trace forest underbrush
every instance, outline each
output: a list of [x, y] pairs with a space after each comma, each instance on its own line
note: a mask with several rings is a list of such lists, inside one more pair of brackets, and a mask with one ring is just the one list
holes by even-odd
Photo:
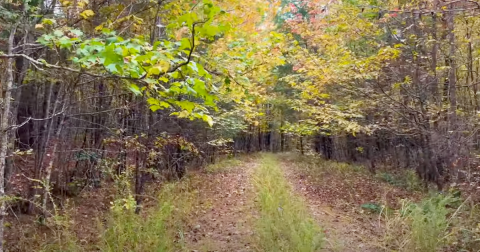
[[134, 178], [128, 174], [112, 176], [111, 183], [96, 189], [86, 190], [77, 196], [63, 200], [61, 204], [51, 205], [49, 216], [13, 214], [9, 216], [7, 224], [19, 227], [7, 235], [7, 251], [230, 251], [356, 251], [360, 248], [364, 251], [418, 251], [422, 252], [439, 251], [478, 251], [480, 247], [480, 208], [472, 198], [455, 191], [439, 192], [426, 190], [417, 178], [405, 176], [399, 177], [386, 172], [372, 173], [362, 166], [326, 160], [309, 154], [285, 153], [278, 154], [261, 153], [222, 159], [199, 170], [192, 170], [180, 181], [158, 181], [148, 184], [142, 197], [142, 204], [138, 205], [132, 182]]
[[460, 196], [460, 192], [453, 190], [442, 192], [432, 190], [426, 191], [421, 182], [416, 176], [412, 176], [410, 171], [406, 171], [401, 176], [385, 172], [380, 172], [374, 175], [361, 166], [326, 160], [312, 155], [300, 155], [291, 153], [279, 155], [280, 160], [293, 170], [291, 178], [302, 184], [302, 188], [314, 197], [319, 197], [322, 205], [332, 210], [335, 214], [343, 216], [342, 219], [360, 223], [366, 229], [371, 229], [368, 233], [364, 234], [363, 241], [369, 240], [370, 245], [384, 251], [478, 251], [480, 247], [480, 214], [478, 202], [474, 202], [470, 196]]
[[41, 215], [29, 215], [12, 212], [7, 219], [9, 224], [19, 227], [7, 233], [7, 245], [8, 251], [176, 251], [184, 246], [183, 233], [193, 209], [198, 195], [199, 178], [194, 171], [183, 179], [171, 182], [158, 180], [148, 184], [142, 197], [142, 204], [137, 207], [136, 198], [131, 183], [133, 178], [127, 174], [116, 176], [108, 183], [100, 187], [82, 191], [78, 196], [55, 201], [55, 206], [51, 203], [53, 209], [43, 221]]

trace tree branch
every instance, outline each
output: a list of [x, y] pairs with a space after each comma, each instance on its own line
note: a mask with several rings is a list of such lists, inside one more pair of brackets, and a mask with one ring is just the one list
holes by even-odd
[[0, 54], [0, 59], [20, 58], [20, 57], [24, 58], [32, 63], [35, 67], [36, 68], [42, 71], [46, 70], [40, 67], [41, 66], [47, 68], [59, 70], [67, 71], [80, 74], [84, 74], [92, 77], [112, 79], [123, 79], [137, 81], [144, 79], [146, 76], [146, 74], [138, 78], [134, 78], [130, 77], [114, 75], [110, 74], [107, 75], [103, 74], [98, 74], [87, 72], [83, 69], [78, 69], [67, 67], [56, 65], [41, 61], [35, 59], [25, 54]]
[[167, 71], [167, 73], [171, 73], [176, 71], [177, 70], [181, 67], [187, 65], [191, 61], [192, 55], [194, 51], [195, 47], [195, 26], [199, 24], [203, 24], [207, 22], [208, 21], [200, 21], [202, 22], [197, 22], [193, 23], [192, 27], [191, 38], [191, 47], [186, 61], [174, 67]]

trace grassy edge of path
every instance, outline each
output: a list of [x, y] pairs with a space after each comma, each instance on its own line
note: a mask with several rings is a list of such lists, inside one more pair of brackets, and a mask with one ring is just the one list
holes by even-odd
[[306, 252], [319, 251], [322, 247], [324, 239], [322, 229], [313, 221], [305, 204], [299, 196], [294, 194], [273, 154], [263, 154], [259, 160], [260, 164], [255, 171], [253, 176], [256, 193], [256, 202], [259, 215], [255, 226], [258, 251], [291, 251]]

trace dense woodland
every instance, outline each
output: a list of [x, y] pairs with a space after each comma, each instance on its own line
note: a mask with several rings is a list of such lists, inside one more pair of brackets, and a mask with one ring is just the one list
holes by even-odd
[[39, 223], [47, 223], [67, 199], [71, 199], [86, 191], [93, 191], [110, 186], [121, 178], [126, 185], [119, 197], [133, 197], [135, 212], [141, 213], [145, 190], [149, 185], [182, 179], [189, 170], [199, 169], [222, 158], [260, 152], [297, 152], [301, 155], [317, 155], [324, 159], [361, 165], [373, 174], [386, 169], [394, 172], [415, 171], [424, 186], [447, 192], [454, 185], [475, 195], [480, 172], [480, 3], [475, 0], [256, 0], [248, 1], [226, 0], [0, 0], [0, 81], [1, 85], [0, 162], [0, 238], [9, 232], [5, 219], [13, 215], [36, 216]]

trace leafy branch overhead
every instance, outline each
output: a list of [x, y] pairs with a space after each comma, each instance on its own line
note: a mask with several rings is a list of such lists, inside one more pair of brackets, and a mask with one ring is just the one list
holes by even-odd
[[[227, 14], [210, 1], [205, 1], [194, 6], [193, 10], [180, 16], [167, 25], [167, 29], [172, 32], [179, 30], [187, 31], [191, 36], [184, 36], [176, 40], [166, 39], [155, 41], [152, 45], [143, 37], [123, 38], [110, 29], [103, 27], [97, 36], [90, 38], [78, 29], [67, 27], [51, 29], [37, 39], [38, 43], [56, 51], [68, 51], [71, 55], [70, 59], [74, 67], [67, 67], [48, 63], [43, 59], [33, 59], [26, 55], [17, 54], [0, 56], [4, 58], [13, 57], [23, 57], [31, 62], [35, 66], [70, 71], [102, 78], [114, 78], [124, 80], [129, 89], [137, 95], [144, 95], [148, 97], [148, 101], [152, 110], [165, 109], [173, 106], [179, 108], [180, 112], [172, 113], [180, 117], [199, 118], [205, 120], [211, 125], [213, 121], [208, 112], [207, 107], [215, 108], [215, 102], [218, 98], [216, 88], [212, 83], [212, 77], [199, 62], [202, 58], [194, 53], [196, 48], [216, 39], [229, 30], [228, 25], [216, 21], [220, 16]], [[95, 15], [93, 11], [87, 10], [80, 14], [83, 18]], [[44, 19], [43, 24], [52, 28], [53, 23], [48, 19]], [[176, 99], [181, 96], [192, 97], [187, 99]]]

